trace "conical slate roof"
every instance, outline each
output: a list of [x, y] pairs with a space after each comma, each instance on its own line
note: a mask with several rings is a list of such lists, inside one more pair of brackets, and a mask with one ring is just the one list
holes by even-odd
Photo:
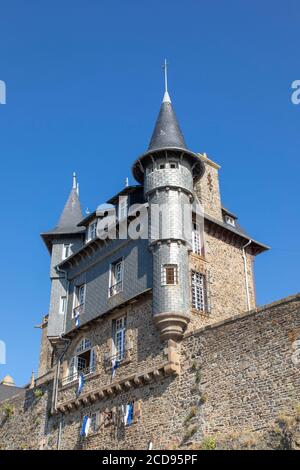
[[57, 233], [66, 233], [70, 232], [71, 233], [78, 230], [77, 224], [83, 219], [83, 215], [79, 198], [78, 193], [76, 188], [72, 188], [69, 196], [64, 208], [57, 225], [54, 230]]
[[167, 148], [177, 148], [186, 149], [185, 140], [176, 117], [176, 115], [171, 103], [168, 93], [166, 92], [162, 103], [149, 146], [147, 151], [150, 151]]
[[48, 231], [41, 234], [48, 246], [50, 237], [58, 235], [70, 235], [80, 233], [86, 229], [83, 227], [78, 227], [79, 222], [83, 219], [83, 215], [79, 198], [78, 191], [78, 187], [76, 177], [74, 173], [73, 180], [73, 186], [70, 193], [67, 201], [65, 205], [62, 213], [56, 226], [52, 229]]

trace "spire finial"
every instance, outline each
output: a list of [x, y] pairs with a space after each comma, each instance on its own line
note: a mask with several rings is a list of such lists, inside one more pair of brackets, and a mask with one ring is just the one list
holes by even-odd
[[167, 59], [165, 59], [163, 67], [164, 71], [164, 75], [165, 91], [163, 99], [163, 102], [171, 102], [170, 97], [168, 91], [168, 66]]
[[73, 189], [77, 189], [77, 177], [75, 172], [73, 172]]

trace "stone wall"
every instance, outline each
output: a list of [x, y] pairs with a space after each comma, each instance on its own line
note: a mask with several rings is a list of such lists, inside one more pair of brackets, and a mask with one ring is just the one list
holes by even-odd
[[[288, 416], [299, 405], [300, 379], [300, 366], [295, 358], [297, 344], [296, 340], [300, 338], [300, 294], [250, 312], [238, 315], [213, 325], [208, 325], [186, 335], [180, 344], [161, 345], [147, 317], [147, 311], [151, 309], [146, 302], [136, 306], [134, 315], [147, 325], [136, 332], [140, 336], [136, 352], [137, 362], [132, 362], [132, 377], [128, 379], [128, 388], [124, 382], [126, 365], [112, 385], [112, 392], [104, 393], [102, 398], [96, 395], [84, 403], [80, 402], [77, 407], [65, 408], [60, 443], [62, 449], [92, 448], [99, 449], [146, 449], [149, 441], [153, 441], [155, 449], [186, 447], [201, 442], [210, 437], [230, 441], [230, 436], [246, 433], [251, 436], [272, 428], [278, 416]], [[38, 400], [31, 390], [24, 404], [14, 405], [21, 411], [9, 417], [0, 427], [0, 441], [3, 448], [41, 447], [56, 448], [58, 436], [60, 413], [48, 419], [49, 400], [51, 386]], [[79, 434], [83, 416], [98, 411], [102, 417], [112, 411], [112, 419], [100, 421], [100, 427], [85, 439], [80, 438]], [[117, 417], [119, 406], [131, 400], [135, 401], [134, 424], [125, 428]], [[160, 369], [158, 357], [174, 365], [180, 361], [180, 367]], [[269, 447], [267, 442], [259, 442], [258, 447]], [[151, 362], [153, 372], [146, 373]]]

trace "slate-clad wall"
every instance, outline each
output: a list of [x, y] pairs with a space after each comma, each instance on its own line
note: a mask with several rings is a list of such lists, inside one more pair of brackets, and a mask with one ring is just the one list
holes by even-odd
[[[68, 311], [66, 323], [66, 332], [74, 328], [74, 319], [72, 319], [73, 298], [75, 288], [81, 284], [86, 282], [86, 298], [84, 312], [81, 317], [81, 324], [93, 319], [129, 299], [152, 287], [152, 258], [148, 248], [148, 240], [112, 240], [105, 246], [97, 251], [93, 258], [89, 258], [81, 263], [75, 268], [69, 271], [68, 275], [70, 280], [69, 292]], [[124, 259], [124, 268], [123, 291], [111, 297], [108, 296], [109, 286], [109, 278], [110, 264], [122, 258]]]
[[71, 237], [63, 239], [59, 238], [53, 241], [50, 268], [51, 288], [49, 312], [48, 328], [47, 335], [49, 336], [60, 336], [64, 331], [64, 316], [60, 312], [60, 300], [61, 296], [65, 296], [67, 291], [67, 283], [64, 274], [59, 272], [54, 268], [62, 261], [63, 249], [63, 244], [72, 244], [71, 250], [74, 254], [82, 245], [82, 239], [80, 238]]

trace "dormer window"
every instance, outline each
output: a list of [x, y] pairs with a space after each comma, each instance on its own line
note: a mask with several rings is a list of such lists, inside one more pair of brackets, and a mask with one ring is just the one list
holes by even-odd
[[123, 196], [119, 198], [119, 210], [118, 212], [119, 220], [123, 219], [127, 217], [128, 207], [128, 198], [127, 196]]
[[232, 217], [228, 215], [225, 215], [225, 221], [228, 225], [235, 226], [235, 219]]
[[88, 242], [96, 238], [97, 234], [97, 220], [95, 220], [89, 225], [87, 235], [87, 239], [86, 241]]

